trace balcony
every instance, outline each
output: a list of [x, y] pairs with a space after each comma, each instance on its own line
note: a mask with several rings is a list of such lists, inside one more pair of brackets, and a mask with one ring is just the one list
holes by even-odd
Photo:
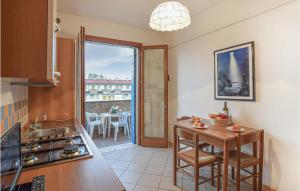
[[[99, 114], [104, 113], [108, 113], [110, 110], [112, 106], [119, 106], [119, 109], [121, 109], [121, 111], [125, 111], [130, 112], [131, 110], [131, 100], [117, 100], [115, 101], [91, 101], [85, 102], [85, 111], [91, 113], [95, 113]], [[111, 128], [111, 133], [109, 137], [107, 134], [106, 138], [103, 138], [102, 134], [98, 134], [97, 128], [95, 128], [93, 135], [93, 140], [97, 147], [100, 148], [108, 147], [121, 144], [130, 143], [130, 141], [129, 137], [124, 135], [123, 127], [119, 132], [118, 135], [118, 138], [116, 142], [114, 140], [114, 130], [115, 129]]]

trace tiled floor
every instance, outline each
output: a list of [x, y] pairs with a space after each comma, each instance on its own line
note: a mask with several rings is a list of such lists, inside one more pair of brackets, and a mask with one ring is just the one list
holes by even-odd
[[[174, 187], [172, 180], [172, 164], [173, 160], [171, 148], [152, 148], [140, 147], [135, 145], [129, 144], [125, 144], [112, 147], [100, 149], [108, 163], [120, 179], [120, 180], [126, 188], [127, 191], [164, 191], [168, 190], [171, 191], [186, 190], [190, 191], [194, 190], [194, 183], [193, 179], [188, 176], [178, 172], [178, 185]], [[217, 187], [213, 187], [208, 183], [200, 186], [200, 190], [207, 191], [215, 191]], [[243, 184], [241, 190], [246, 191], [251, 190], [249, 185]], [[201, 174], [208, 177], [209, 175], [208, 169], [201, 170]], [[236, 189], [230, 188], [231, 191]], [[193, 172], [191, 167], [191, 172]]]

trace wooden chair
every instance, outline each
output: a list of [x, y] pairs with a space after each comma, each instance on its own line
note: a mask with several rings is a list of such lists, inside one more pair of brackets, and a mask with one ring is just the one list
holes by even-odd
[[[192, 141], [187, 140], [183, 138], [180, 138], [179, 140], [179, 144], [180, 148], [178, 149], [182, 150], [193, 146], [194, 145]], [[206, 147], [210, 146], [209, 144], [201, 142], [199, 142], [199, 149], [201, 149], [201, 150]], [[178, 121], [188, 120], [192, 118], [188, 116], [180, 116], [182, 117], [178, 117], [177, 120]]]
[[[237, 147], [235, 151], [230, 151], [229, 153], [228, 164], [233, 167], [233, 174], [235, 171], [236, 179], [236, 191], [240, 191], [240, 181], [250, 178], [253, 178], [252, 182], [254, 191], [255, 190], [257, 190], [261, 191], [262, 189], [263, 162], [264, 135], [264, 131], [260, 129], [260, 131], [254, 133], [243, 135], [239, 134], [237, 140]], [[252, 154], [248, 154], [241, 151], [241, 149], [242, 145], [246, 145], [247, 144], [252, 144], [253, 148], [252, 149]], [[241, 170], [242, 170], [248, 175], [241, 177], [241, 176]], [[247, 168], [252, 167], [252, 172]], [[258, 170], [257, 172], [257, 168], [258, 166]]]
[[[199, 141], [198, 134], [194, 132], [175, 126], [174, 129], [174, 150], [173, 179], [174, 185], [177, 185], [177, 170], [181, 170], [185, 173], [194, 178], [195, 184], [195, 191], [199, 191], [199, 184], [201, 184], [215, 179], [217, 177], [217, 190], [220, 191], [220, 161], [218, 157], [202, 151], [199, 148]], [[205, 181], [199, 182], [200, 176], [200, 168], [206, 166], [211, 166], [211, 168], [215, 168], [212, 166], [217, 163], [218, 172], [216, 177], [212, 174], [209, 178], [200, 177], [205, 179], [203, 180]], [[183, 150], [180, 150], [179, 143], [180, 138], [187, 140], [193, 143], [192, 148]], [[194, 175], [192, 175], [183, 169], [191, 165], [194, 169]], [[181, 160], [184, 161], [187, 165], [182, 166], [177, 162]]]
[[[179, 141], [179, 150], [182, 150], [193, 147], [194, 143], [191, 141], [185, 139], [181, 137], [178, 141]], [[214, 146], [200, 141], [199, 144], [199, 149], [202, 150], [205, 148], [211, 147], [210, 148], [210, 152], [211, 154], [215, 154], [214, 151]], [[178, 117], [177, 120], [178, 121], [188, 120], [192, 118], [189, 116], [180, 116], [182, 117]], [[211, 172], [212, 176], [214, 176], [215, 170], [214, 168], [211, 168]], [[211, 185], [214, 185], [214, 179], [211, 180]], [[180, 167], [180, 161], [178, 158], [178, 164]], [[211, 165], [214, 167], [214, 164]]]

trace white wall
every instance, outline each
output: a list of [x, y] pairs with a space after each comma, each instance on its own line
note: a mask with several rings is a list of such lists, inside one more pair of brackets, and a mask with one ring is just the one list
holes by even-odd
[[66, 34], [77, 35], [80, 30], [80, 26], [85, 26], [86, 34], [109, 38], [138, 42], [142, 43], [145, 45], [150, 45], [165, 44], [165, 38], [161, 33], [149, 30], [146, 30], [119, 24], [87, 18], [68, 14], [63, 13], [59, 13], [58, 16], [61, 20], [60, 26], [61, 28], [62, 34]]
[[297, 1], [271, 1], [267, 0], [261, 1], [256, 0], [250, 1], [243, 1], [229, 0], [208, 10], [192, 20], [191, 28], [173, 33], [168, 37], [169, 51], [170, 80], [169, 115], [170, 120], [175, 120], [177, 115], [194, 115], [207, 116], [208, 113], [221, 111], [224, 102], [214, 100], [214, 62], [213, 51], [250, 41], [255, 41], [255, 55], [256, 101], [252, 102], [229, 101], [228, 103], [235, 121], [246, 126], [265, 129], [264, 183], [280, 191], [298, 190], [299, 148], [299, 85], [298, 52], [297, 48], [299, 7]]

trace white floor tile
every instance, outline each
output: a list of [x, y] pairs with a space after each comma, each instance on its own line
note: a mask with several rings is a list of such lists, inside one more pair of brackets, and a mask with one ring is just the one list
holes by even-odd
[[164, 166], [166, 163], [166, 159], [153, 157], [152, 159], [151, 157], [151, 159], [149, 163], [149, 164], [154, 165], [159, 165]]
[[106, 159], [106, 160], [110, 167], [113, 163], [114, 162], [116, 161], [111, 159], [110, 159]]
[[153, 155], [153, 157], [162, 158], [167, 159], [169, 155], [167, 151], [165, 150], [161, 150], [159, 151], [155, 151]]
[[152, 187], [143, 186], [139, 185], [136, 186], [134, 191], [157, 191], [157, 189]]
[[127, 154], [131, 154], [131, 155], [135, 156], [142, 150], [139, 148], [129, 148], [131, 149], [127, 149], [125, 153]]
[[193, 191], [195, 187], [194, 186], [194, 181], [190, 179], [183, 179], [183, 183], [182, 190], [189, 191]]
[[159, 176], [163, 175], [164, 167], [165, 166], [150, 165], [148, 165], [145, 170], [144, 173], [154, 175], [159, 175]]
[[113, 152], [109, 152], [105, 154], [104, 155], [105, 159], [114, 159], [112, 160], [119, 158], [121, 154], [120, 152], [116, 151], [111, 151]]
[[146, 168], [147, 164], [140, 164], [136, 163], [132, 163], [128, 166], [127, 171], [140, 172], [144, 172], [145, 168]]
[[146, 186], [151, 187], [158, 188], [160, 183], [160, 181], [162, 177], [160, 176], [153, 175], [143, 174], [138, 183], [138, 185]]
[[117, 176], [120, 177], [120, 175], [123, 175], [121, 174], [125, 171], [124, 170], [112, 169]]
[[169, 190], [176, 191], [180, 191], [181, 189], [181, 188], [174, 185], [173, 184], [173, 179], [169, 177], [162, 177], [159, 187], [159, 188]]
[[120, 161], [116, 161], [112, 164], [111, 168], [119, 170], [124, 170], [129, 166], [129, 162]]
[[163, 176], [172, 177], [173, 175], [173, 168], [168, 166], [166, 166], [163, 173]]
[[135, 163], [140, 163], [145, 164], [149, 163], [149, 162], [151, 158], [150, 157], [142, 156], [136, 156], [133, 161]]
[[121, 182], [135, 184], [137, 184], [142, 174], [141, 173], [133, 172], [125, 171], [121, 176], [120, 178]]
[[136, 184], [122, 183], [126, 190], [127, 191], [134, 191], [135, 185]]
[[122, 154], [117, 158], [114, 160], [123, 161], [130, 162], [136, 157], [130, 154]]
[[172, 167], [173, 165], [173, 160], [169, 160], [169, 158], [166, 163], [166, 166]]
[[138, 155], [139, 156], [141, 156], [152, 157], [154, 152], [150, 150], [141, 150], [140, 154], [139, 152]]

